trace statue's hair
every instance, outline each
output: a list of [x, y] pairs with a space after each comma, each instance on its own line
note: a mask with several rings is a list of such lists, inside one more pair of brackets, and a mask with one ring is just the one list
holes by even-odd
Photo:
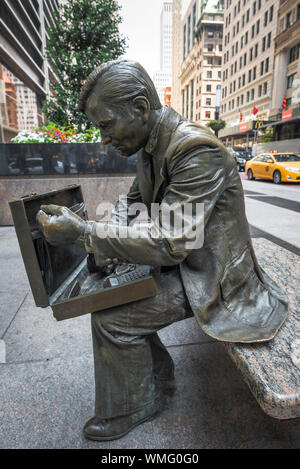
[[161, 103], [154, 85], [146, 70], [137, 62], [123, 59], [104, 63], [93, 71], [88, 77], [82, 87], [78, 104], [79, 110], [83, 112], [88, 98], [90, 94], [101, 78], [101, 98], [106, 102], [112, 105], [116, 105], [128, 102], [138, 96], [145, 96], [149, 101], [150, 105], [150, 109], [154, 110], [162, 107]]

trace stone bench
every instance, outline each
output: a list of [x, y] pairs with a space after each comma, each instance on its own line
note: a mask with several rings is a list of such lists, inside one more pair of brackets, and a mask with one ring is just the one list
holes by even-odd
[[300, 257], [293, 253], [263, 238], [253, 240], [255, 251], [261, 266], [286, 293], [289, 299], [290, 309], [288, 318], [273, 340], [259, 344], [224, 344], [228, 353], [242, 374], [244, 379], [264, 412], [277, 419], [289, 419], [300, 418], [300, 294], [299, 290], [300, 266]]

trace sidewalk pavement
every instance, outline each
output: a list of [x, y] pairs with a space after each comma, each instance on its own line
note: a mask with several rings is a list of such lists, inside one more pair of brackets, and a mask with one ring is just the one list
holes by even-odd
[[[276, 420], [264, 414], [226, 352], [222, 344], [213, 340], [202, 332], [193, 318], [175, 324], [160, 331], [160, 336], [168, 348], [175, 362], [177, 388], [174, 396], [169, 398], [163, 412], [154, 420], [139, 426], [122, 439], [104, 443], [88, 441], [82, 436], [82, 426], [93, 415], [94, 393], [93, 362], [89, 315], [60, 322], [54, 319], [50, 308], [43, 309], [35, 307], [13, 227], [0, 227], [0, 387], [0, 448], [43, 448], [144, 449], [259, 448], [300, 448], [300, 420]], [[253, 244], [258, 246], [262, 240], [256, 239]], [[287, 251], [289, 259], [296, 255]], [[278, 248], [284, 258], [284, 248]]]

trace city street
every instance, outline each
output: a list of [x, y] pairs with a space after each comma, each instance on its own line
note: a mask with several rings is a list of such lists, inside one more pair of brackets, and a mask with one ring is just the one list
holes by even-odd
[[240, 173], [243, 185], [245, 195], [246, 211], [247, 217], [250, 225], [252, 237], [266, 238], [283, 247], [299, 255], [300, 255], [300, 184], [284, 183], [277, 185], [271, 181], [261, 180], [249, 181], [244, 173]]

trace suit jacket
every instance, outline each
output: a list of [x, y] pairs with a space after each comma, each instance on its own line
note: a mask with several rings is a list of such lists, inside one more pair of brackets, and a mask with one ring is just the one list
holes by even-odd
[[[112, 220], [112, 224], [119, 220], [126, 224], [131, 219], [123, 215], [123, 209], [141, 201], [150, 209], [151, 203], [156, 202], [169, 206], [176, 204], [183, 208], [188, 202], [194, 207], [198, 204], [204, 204], [203, 216], [194, 217], [181, 236], [155, 236], [146, 230], [143, 237], [136, 239], [133, 229], [126, 238], [112, 236], [105, 223], [106, 237], [100, 235], [105, 224], [94, 223], [90, 225], [86, 239], [86, 249], [95, 254], [96, 262], [103, 263], [103, 256], [133, 263], [166, 266], [180, 264], [180, 273], [187, 298], [201, 328], [209, 335], [221, 341], [236, 342], [257, 342], [269, 340], [275, 335], [287, 316], [288, 304], [284, 294], [259, 266], [251, 242], [245, 211], [243, 189], [235, 161], [222, 144], [209, 130], [184, 119], [171, 108], [164, 107], [145, 148], [139, 152], [137, 164], [137, 176], [128, 194], [125, 206], [118, 206]], [[204, 229], [204, 240], [202, 246], [194, 248], [187, 243], [188, 234], [201, 223]]]

